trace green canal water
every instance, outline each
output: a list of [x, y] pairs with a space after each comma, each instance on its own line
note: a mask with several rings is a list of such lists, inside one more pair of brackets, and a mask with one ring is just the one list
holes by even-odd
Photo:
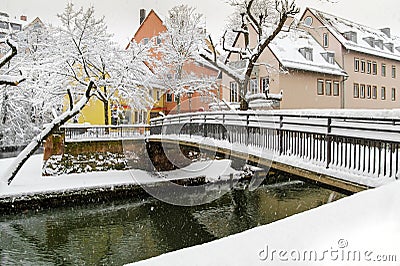
[[0, 249], [0, 265], [121, 265], [141, 260], [172, 251], [204, 243], [249, 229], [261, 225], [267, 224], [286, 217], [327, 203], [333, 192], [329, 190], [301, 182], [290, 182], [271, 185], [264, 185], [253, 191], [234, 189], [215, 201], [205, 205], [190, 207], [182, 207], [170, 205], [150, 197], [140, 200], [131, 199], [105, 204], [88, 205], [77, 207], [60, 208], [37, 212], [31, 212], [15, 215], [1, 216], [0, 221], [1, 234]]

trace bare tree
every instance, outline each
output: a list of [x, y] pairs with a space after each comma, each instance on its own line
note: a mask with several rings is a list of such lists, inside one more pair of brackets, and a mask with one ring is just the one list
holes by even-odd
[[[97, 80], [100, 87], [95, 96], [103, 103], [104, 109], [104, 124], [109, 125], [110, 123], [108, 115], [111, 102], [115, 104], [120, 104], [123, 102], [133, 108], [143, 108], [143, 101], [136, 101], [139, 99], [146, 99], [146, 103], [152, 100], [149, 96], [146, 86], [141, 85], [146, 83], [145, 77], [146, 71], [143, 64], [137, 64], [147, 56], [148, 49], [139, 47], [138, 44], [132, 43], [127, 50], [120, 49], [116, 43], [111, 40], [112, 35], [107, 33], [107, 27], [105, 23], [104, 18], [96, 19], [93, 6], [85, 10], [81, 9], [74, 9], [73, 4], [68, 4], [63, 14], [59, 15], [63, 26], [60, 34], [60, 38], [65, 44], [58, 47], [71, 47], [70, 52], [71, 54], [67, 64], [64, 65], [64, 72], [69, 74], [73, 81], [81, 83], [88, 79], [93, 78]], [[78, 70], [75, 66], [81, 66], [82, 68]]]
[[[248, 105], [245, 97], [248, 91], [249, 81], [254, 68], [258, 65], [258, 60], [264, 51], [272, 41], [284, 27], [288, 17], [297, 14], [299, 11], [295, 4], [295, 0], [230, 0], [229, 3], [235, 8], [235, 12], [222, 38], [222, 47], [224, 51], [229, 54], [237, 54], [244, 63], [244, 68], [238, 70], [233, 67], [227, 59], [223, 58], [219, 58], [215, 43], [210, 36], [211, 49], [203, 50], [200, 56], [232, 78], [238, 85], [241, 98], [241, 110], [248, 110]], [[235, 36], [242, 34], [244, 38], [244, 47], [234, 47]], [[250, 43], [250, 33], [251, 29], [255, 31], [257, 35], [257, 41], [255, 45]]]
[[[18, 69], [24, 69], [26, 73], [24, 77], [12, 75], [0, 75], [0, 84], [18, 85], [22, 81], [26, 80], [19, 85], [21, 91], [27, 88], [32, 88], [48, 102], [43, 108], [51, 112], [54, 116], [51, 122], [45, 125], [43, 130], [36, 136], [16, 158], [1, 181], [10, 184], [20, 169], [33, 153], [39, 148], [43, 141], [62, 125], [77, 115], [88, 103], [91, 98], [95, 97], [103, 101], [107, 101], [112, 97], [125, 97], [133, 99], [132, 104], [140, 107], [150, 98], [147, 94], [145, 68], [143, 64], [143, 57], [138, 55], [138, 51], [145, 52], [132, 45], [131, 50], [119, 50], [111, 44], [103, 19], [98, 20], [94, 16], [94, 9], [90, 8], [84, 12], [83, 9], [75, 10], [72, 4], [68, 4], [63, 14], [59, 15], [63, 25], [58, 28], [48, 27], [46, 36], [38, 46], [33, 55], [29, 51], [26, 55], [28, 59], [35, 55], [36, 60], [21, 61]], [[18, 52], [17, 45], [11, 41], [7, 41], [10, 49], [6, 56], [1, 59], [0, 65], [3, 66], [15, 58], [18, 53], [22, 54], [25, 52]], [[108, 94], [108, 88], [113, 88], [112, 94]], [[0, 86], [0, 89], [6, 90], [10, 87]], [[63, 113], [57, 114], [64, 108], [67, 107]], [[69, 101], [64, 104], [65, 96]], [[30, 99], [34, 101], [38, 99]]]
[[169, 10], [168, 15], [164, 22], [167, 30], [158, 36], [159, 39], [155, 41], [156, 46], [155, 51], [157, 55], [152, 63], [152, 67], [158, 79], [173, 93], [177, 96], [177, 111], [180, 112], [180, 96], [186, 94], [191, 94], [195, 92], [199, 92], [203, 94], [211, 94], [211, 90], [215, 90], [217, 75], [205, 75], [201, 70], [193, 71], [196, 66], [196, 59], [198, 56], [198, 51], [205, 45], [206, 39], [205, 23], [202, 14], [196, 12], [196, 9], [185, 5], [180, 5]]

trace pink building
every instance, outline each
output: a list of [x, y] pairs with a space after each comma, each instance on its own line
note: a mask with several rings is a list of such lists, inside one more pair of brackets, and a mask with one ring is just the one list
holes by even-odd
[[[305, 108], [337, 108], [360, 109], [391, 109], [400, 107], [400, 84], [397, 72], [400, 67], [400, 38], [392, 36], [389, 28], [375, 29], [313, 9], [307, 8], [301, 18], [298, 29], [291, 29], [287, 32], [283, 31], [275, 38], [259, 59], [260, 66], [254, 70], [249, 86], [252, 93], [262, 92], [267, 85], [272, 93], [283, 93], [280, 109]], [[227, 75], [223, 75], [224, 98], [229, 101], [238, 101], [237, 86]], [[241, 62], [237, 56], [232, 54], [227, 56], [231, 66], [236, 64], [240, 67]], [[242, 36], [238, 35], [234, 44], [235, 47], [243, 47], [244, 40]], [[256, 32], [251, 26], [251, 42], [255, 42]]]
[[[326, 52], [316, 40], [307, 31], [290, 29], [290, 31], [282, 31], [265, 50], [259, 60], [259, 65], [254, 69], [253, 74], [250, 78], [249, 90], [252, 94], [261, 93], [268, 87], [271, 94], [282, 94], [282, 100], [280, 104], [280, 109], [301, 108], [340, 108], [343, 86], [345, 80], [347, 75], [344, 71], [334, 59], [330, 53]], [[224, 96], [225, 100], [232, 102], [239, 102], [239, 96], [237, 90], [237, 84], [227, 75], [223, 74]], [[237, 65], [238, 69], [243, 64], [237, 54], [230, 54], [227, 59], [231, 66]], [[243, 47], [244, 41], [244, 36], [239, 34], [234, 43], [233, 47]], [[250, 27], [250, 43], [256, 43], [256, 33], [254, 28]]]
[[344, 81], [341, 108], [400, 108], [399, 94], [400, 84], [397, 71], [400, 67], [400, 39], [396, 37], [392, 36], [389, 28], [375, 29], [313, 9], [307, 8], [301, 18], [301, 22], [302, 28], [309, 32], [322, 47], [333, 54], [336, 62], [345, 70], [348, 76]]

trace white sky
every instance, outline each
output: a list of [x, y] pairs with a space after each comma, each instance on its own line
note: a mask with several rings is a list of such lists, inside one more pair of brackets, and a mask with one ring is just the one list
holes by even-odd
[[[109, 31], [115, 35], [115, 40], [125, 46], [133, 36], [139, 25], [139, 9], [144, 8], [147, 10], [154, 9], [164, 16], [171, 7], [181, 4], [187, 4], [197, 8], [198, 12], [205, 15], [207, 23], [207, 29], [216, 37], [220, 36], [227, 17], [232, 11], [230, 7], [225, 0], [125, 0], [72, 0], [76, 7], [94, 5], [97, 16], [104, 16], [109, 27]], [[376, 28], [390, 27], [392, 30], [392, 34], [400, 36], [400, 0], [382, 0], [378, 1], [364, 0], [333, 0], [337, 3], [328, 3], [323, 0], [296, 0], [296, 2], [301, 9], [300, 15], [307, 6], [311, 7], [369, 26]], [[23, 14], [28, 16], [28, 21], [32, 21], [34, 18], [39, 17], [46, 23], [58, 24], [58, 20], [56, 14], [62, 13], [65, 6], [70, 0], [1, 0], [0, 11], [6, 12], [12, 17], [18, 17]]]

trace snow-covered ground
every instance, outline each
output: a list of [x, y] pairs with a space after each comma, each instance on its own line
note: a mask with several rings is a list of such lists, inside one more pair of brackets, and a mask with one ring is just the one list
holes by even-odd
[[[229, 178], [229, 174], [239, 175], [239, 171], [232, 169], [230, 160], [208, 161], [204, 161], [196, 162], [185, 168], [161, 173], [162, 177], [153, 175], [145, 171], [141, 170], [114, 171], [85, 173], [79, 174], [72, 174], [48, 177], [42, 176], [42, 173], [43, 155], [34, 155], [27, 161], [10, 186], [4, 184], [0, 184], [0, 197], [27, 195], [41, 193], [62, 191], [76, 189], [82, 189], [125, 184], [146, 184], [169, 180], [173, 180], [191, 178], [202, 176], [206, 176], [208, 181], [218, 180], [220, 176], [223, 178]], [[0, 177], [3, 177], [8, 168], [15, 158], [10, 158], [6, 159], [0, 159]]]
[[208, 243], [176, 251], [135, 263], [133, 265], [172, 265], [177, 266], [182, 265], [221, 265], [319, 265], [400, 265], [400, 214], [399, 210], [400, 202], [400, 180], [372, 190], [365, 191], [309, 211], [298, 214], [282, 220]]

